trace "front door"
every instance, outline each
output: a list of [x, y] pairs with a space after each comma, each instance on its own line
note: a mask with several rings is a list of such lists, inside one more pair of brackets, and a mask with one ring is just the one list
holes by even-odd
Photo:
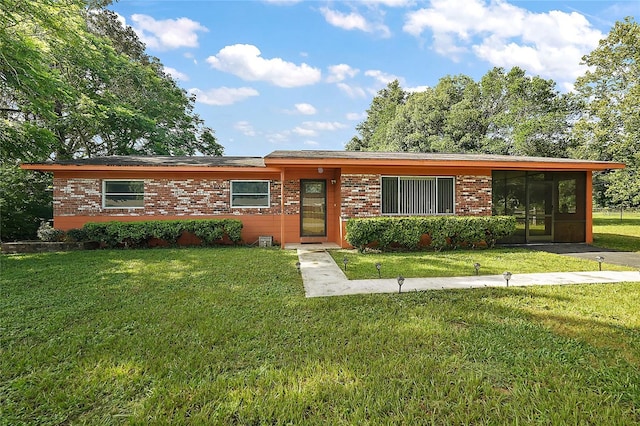
[[544, 180], [544, 174], [533, 175], [529, 180], [528, 189], [528, 196], [526, 226], [526, 230], [527, 242], [534, 242], [553, 241], [553, 217], [554, 181]]
[[301, 180], [301, 228], [300, 233], [302, 237], [324, 237], [327, 235], [326, 228], [326, 180]]

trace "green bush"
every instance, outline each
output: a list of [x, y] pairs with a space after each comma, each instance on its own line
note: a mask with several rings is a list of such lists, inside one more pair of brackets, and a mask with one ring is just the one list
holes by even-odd
[[139, 247], [146, 246], [152, 238], [163, 240], [172, 245], [176, 245], [177, 241], [184, 232], [189, 232], [201, 239], [204, 245], [213, 245], [221, 243], [225, 237], [233, 243], [239, 243], [241, 239], [242, 222], [234, 219], [204, 219], [200, 220], [144, 221], [140, 222], [120, 222], [116, 221], [97, 223], [86, 223], [82, 229], [86, 235], [86, 240], [99, 242], [109, 247]]
[[65, 240], [65, 241], [72, 242], [84, 242], [88, 241], [88, 239], [87, 232], [83, 229], [70, 229], [66, 231]]
[[425, 234], [431, 238], [430, 247], [438, 250], [447, 249], [454, 249], [462, 246], [475, 247], [483, 244], [489, 247], [493, 247], [497, 241], [513, 234], [516, 227], [515, 218], [508, 216], [485, 216], [481, 217], [447, 216], [427, 216], [423, 217], [395, 217], [357, 218], [348, 220], [346, 226], [346, 240], [353, 246], [358, 248], [362, 251], [368, 246], [376, 245], [382, 250], [395, 247], [413, 250], [420, 248], [422, 238]]

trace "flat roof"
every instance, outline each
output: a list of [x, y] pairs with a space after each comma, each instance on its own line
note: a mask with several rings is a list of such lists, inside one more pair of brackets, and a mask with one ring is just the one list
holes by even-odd
[[420, 160], [451, 161], [498, 162], [498, 161], [511, 162], [517, 161], [526, 162], [578, 163], [609, 164], [612, 162], [584, 160], [565, 158], [500, 155], [455, 153], [424, 153], [402, 152], [360, 151], [333, 151], [311, 150], [276, 150], [264, 157], [267, 159], [305, 159], [309, 160], [318, 159], [381, 160]]
[[347, 151], [307, 150], [277, 150], [263, 157], [217, 156], [111, 156], [82, 159], [60, 160], [38, 163], [22, 164], [23, 169], [46, 171], [66, 171], [79, 170], [104, 171], [115, 170], [204, 172], [211, 168], [221, 171], [236, 171], [277, 172], [285, 168], [327, 167], [340, 168], [383, 168], [388, 166], [409, 168], [422, 167], [449, 167], [462, 169], [521, 170], [601, 170], [625, 168], [623, 163], [562, 158], [477, 154]]
[[107, 156], [103, 157], [49, 161], [40, 164], [79, 166], [95, 165], [98, 166], [191, 166], [214, 167], [265, 167], [264, 159], [260, 157], [209, 156]]

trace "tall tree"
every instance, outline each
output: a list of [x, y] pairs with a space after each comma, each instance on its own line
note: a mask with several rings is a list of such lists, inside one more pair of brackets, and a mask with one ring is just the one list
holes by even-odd
[[394, 80], [388, 84], [386, 88], [380, 90], [374, 98], [369, 109], [367, 111], [367, 118], [355, 128], [359, 132], [359, 136], [354, 136], [347, 145], [347, 149], [361, 151], [380, 150], [379, 147], [384, 147], [387, 142], [386, 137], [387, 128], [395, 116], [397, 108], [405, 102], [407, 94], [400, 86], [398, 80]]
[[222, 150], [212, 131], [193, 110], [195, 100], [162, 71], [162, 63], [144, 53], [144, 46], [130, 28], [124, 28], [112, 12], [88, 6], [107, 2], [72, 0], [42, 0], [37, 2], [18, 0], [0, 0], [0, 122], [2, 158], [35, 161], [51, 158], [64, 158], [119, 154], [163, 154], [186, 155], [198, 153], [220, 155]]
[[146, 55], [144, 46], [130, 27], [124, 28], [115, 14], [102, 8], [110, 0], [0, 0], [0, 172], [3, 181], [0, 205], [0, 238], [22, 238], [25, 232], [32, 232], [41, 218], [51, 217], [50, 194], [46, 192], [48, 176], [34, 177], [17, 169], [17, 163], [42, 161], [46, 159], [138, 154], [191, 155], [197, 153], [221, 156], [223, 149], [216, 140], [214, 133], [194, 111], [195, 98], [179, 88], [173, 79], [165, 73], [159, 59]]
[[373, 150], [428, 152], [472, 152], [514, 155], [566, 156], [571, 140], [569, 136], [570, 124], [576, 106], [570, 96], [557, 93], [553, 80], [526, 76], [524, 71], [516, 67], [507, 73], [501, 68], [492, 69], [478, 83], [466, 75], [446, 76], [440, 79], [437, 85], [422, 92], [409, 94], [404, 102], [386, 110], [395, 115], [389, 120], [380, 120], [377, 105], [388, 99], [381, 96], [374, 98], [366, 120], [357, 128], [362, 135], [370, 134], [376, 137], [358, 139], [363, 141], [367, 140], [366, 149]]
[[605, 196], [597, 201], [603, 204], [613, 204], [629, 206], [640, 206], [640, 113], [640, 26], [631, 17], [615, 24], [606, 38], [601, 40], [597, 48], [582, 59], [590, 69], [576, 81], [575, 88], [585, 105], [584, 113], [575, 126], [575, 136], [579, 143], [578, 155], [591, 159], [624, 162], [627, 168], [598, 176], [594, 185], [606, 189], [600, 194]]

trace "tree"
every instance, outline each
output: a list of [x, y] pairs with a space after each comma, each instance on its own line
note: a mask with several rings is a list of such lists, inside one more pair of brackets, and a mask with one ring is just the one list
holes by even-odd
[[627, 168], [596, 176], [594, 187], [604, 189], [597, 201], [602, 204], [609, 205], [640, 206], [640, 114], [640, 35], [640, 26], [631, 17], [624, 20], [616, 23], [606, 38], [601, 40], [597, 48], [582, 59], [589, 69], [584, 75], [577, 79], [575, 87], [585, 106], [583, 114], [576, 124], [574, 135], [579, 144], [576, 154], [584, 158], [598, 160], [624, 162]]
[[[58, 159], [107, 155], [156, 154], [171, 155], [191, 155], [195, 154], [222, 155], [223, 148], [217, 141], [213, 132], [194, 111], [195, 98], [179, 88], [173, 79], [165, 73], [159, 60], [146, 54], [144, 45], [130, 27], [123, 27], [115, 14], [103, 8], [110, 0], [0, 0], [0, 163], [3, 178], [0, 232], [5, 239], [10, 235], [24, 237], [26, 230], [34, 237], [40, 217], [51, 218], [51, 213], [44, 182], [51, 179], [47, 175], [36, 177], [20, 171], [16, 165], [20, 162], [35, 162], [53, 158]], [[49, 210], [32, 212], [38, 203]], [[18, 229], [20, 223], [27, 226]]]
[[0, 0], [0, 125], [3, 160], [40, 161], [47, 158], [66, 158], [104, 155], [155, 154], [190, 155], [197, 153], [221, 155], [223, 148], [217, 143], [213, 132], [193, 110], [195, 99], [177, 86], [171, 77], [165, 74], [159, 60], [144, 54], [144, 46], [130, 28], [124, 28], [114, 13], [98, 8], [88, 8], [89, 3], [79, 0], [44, 0], [37, 2], [17, 0]]
[[[436, 86], [419, 93], [413, 93], [403, 98], [403, 103], [391, 103], [381, 115], [379, 105], [388, 105], [388, 97], [379, 95], [373, 101], [366, 120], [357, 128], [363, 137], [357, 139], [360, 149], [377, 150], [426, 152], [470, 152], [512, 155], [565, 156], [571, 143], [570, 133], [571, 119], [575, 112], [575, 103], [569, 95], [561, 95], [555, 89], [555, 83], [551, 80], [526, 76], [524, 71], [516, 67], [507, 73], [501, 68], [493, 68], [478, 82], [464, 75], [442, 77]], [[352, 142], [346, 147], [351, 150], [356, 144]]]
[[41, 221], [50, 219], [52, 215], [52, 203], [51, 178], [48, 174], [32, 173], [6, 165], [0, 165], [0, 241], [7, 241], [34, 238]]
[[386, 88], [380, 90], [374, 98], [370, 107], [367, 111], [367, 119], [355, 127], [361, 136], [352, 138], [345, 149], [360, 151], [381, 150], [380, 148], [385, 146], [386, 142], [386, 132], [388, 126], [395, 116], [396, 109], [406, 101], [407, 94], [400, 86], [398, 80], [394, 80], [388, 84]]

